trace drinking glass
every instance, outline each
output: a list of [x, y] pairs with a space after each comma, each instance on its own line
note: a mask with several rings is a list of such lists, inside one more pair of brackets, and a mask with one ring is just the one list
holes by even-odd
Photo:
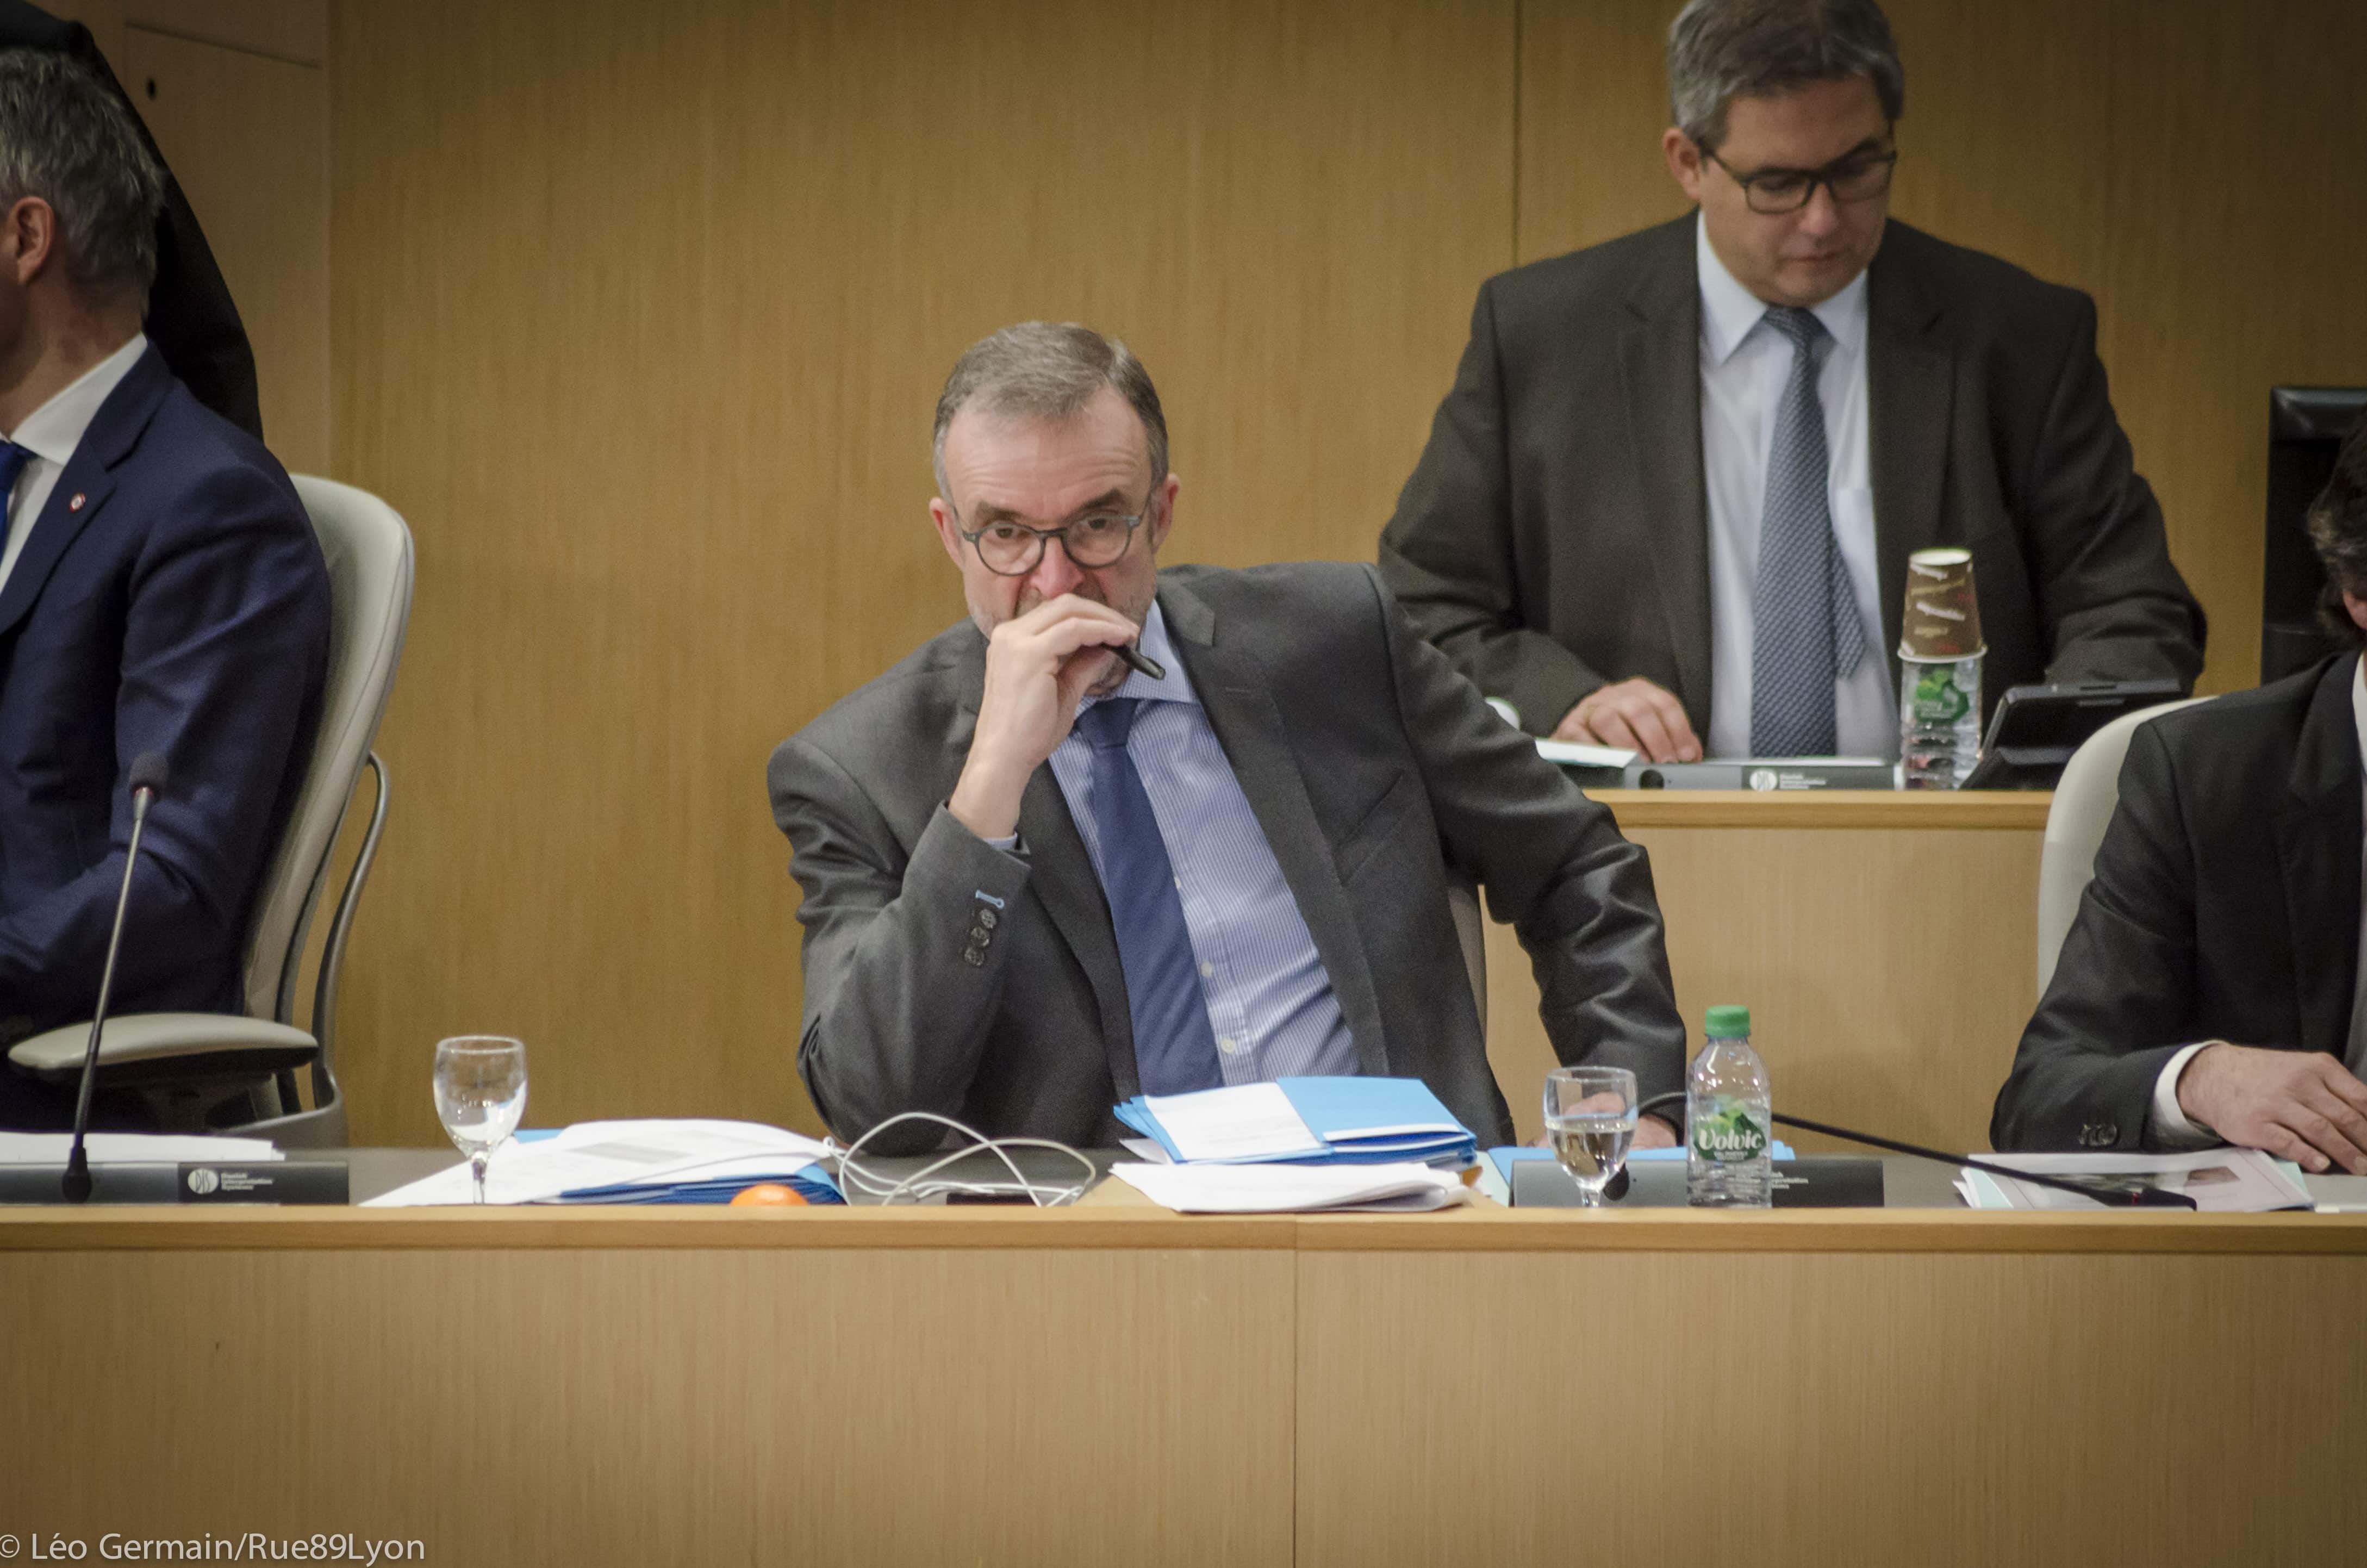
[[439, 1119], [447, 1133], [471, 1165], [476, 1204], [486, 1203], [486, 1173], [490, 1155], [514, 1134], [522, 1118], [527, 1089], [525, 1047], [519, 1040], [504, 1037], [472, 1036], [442, 1040], [435, 1051], [434, 1091]]
[[1633, 1072], [1622, 1068], [1561, 1067], [1547, 1074], [1544, 1094], [1544, 1123], [1559, 1162], [1577, 1183], [1581, 1207], [1602, 1207], [1603, 1190], [1623, 1168], [1637, 1126], [1637, 1090]]

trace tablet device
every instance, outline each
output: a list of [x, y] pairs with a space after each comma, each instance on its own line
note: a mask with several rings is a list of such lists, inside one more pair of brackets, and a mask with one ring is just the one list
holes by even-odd
[[2179, 699], [2185, 694], [2177, 681], [2162, 680], [2016, 686], [2004, 692], [1993, 714], [1978, 762], [1961, 788], [1968, 790], [2047, 790], [2055, 787], [2067, 762], [2080, 744], [2112, 720], [2129, 712]]

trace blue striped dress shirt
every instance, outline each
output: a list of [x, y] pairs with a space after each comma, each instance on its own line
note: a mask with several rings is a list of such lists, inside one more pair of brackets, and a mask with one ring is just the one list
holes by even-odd
[[[1139, 650], [1167, 670], [1159, 682], [1135, 671], [1114, 696], [1143, 699], [1127, 749], [1143, 782], [1175, 874], [1227, 1085], [1299, 1075], [1353, 1075], [1359, 1067], [1353, 1039], [1305, 920], [1165, 630], [1162, 612], [1154, 602], [1138, 642]], [[1049, 760], [1095, 869], [1102, 873], [1090, 745], [1073, 730]]]

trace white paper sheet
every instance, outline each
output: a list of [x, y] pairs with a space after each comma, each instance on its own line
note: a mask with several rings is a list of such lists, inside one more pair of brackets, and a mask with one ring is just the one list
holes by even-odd
[[1146, 1096], [1145, 1103], [1184, 1161], [1265, 1160], [1325, 1152], [1325, 1144], [1312, 1132], [1278, 1084], [1264, 1082], [1178, 1096]]
[[[95, 1132], [87, 1135], [85, 1148], [91, 1164], [152, 1163], [165, 1164], [196, 1163], [239, 1164], [281, 1161], [283, 1154], [269, 1140], [224, 1136]], [[64, 1165], [70, 1155], [72, 1133], [0, 1132], [0, 1165]]]
[[[504, 1145], [489, 1162], [487, 1202], [514, 1205], [550, 1199], [565, 1191], [621, 1182], [685, 1179], [706, 1173], [729, 1174], [733, 1165], [759, 1155], [806, 1163], [822, 1157], [824, 1146], [811, 1138], [761, 1124], [708, 1119], [640, 1119], [576, 1123], [547, 1140]], [[395, 1207], [473, 1203], [473, 1181], [466, 1161], [370, 1200], [364, 1206]]]
[[1606, 747], [1539, 738], [1535, 743], [1536, 751], [1544, 760], [1565, 766], [1623, 768], [1636, 761], [1639, 754], [1632, 749]]
[[1111, 1172], [1166, 1209], [1191, 1213], [1270, 1213], [1323, 1211], [1424, 1211], [1470, 1202], [1470, 1192], [1458, 1175], [1419, 1165], [1339, 1166], [1240, 1164], [1235, 1165], [1161, 1165], [1120, 1163]]
[[[2312, 1206], [2309, 1191], [2268, 1154], [2258, 1151], [2225, 1147], [2179, 1154], [2121, 1153], [1990, 1154], [1979, 1156], [1990, 1164], [2042, 1175], [2096, 1180], [2144, 1183], [2186, 1195], [2204, 1212], [2256, 1212]], [[2065, 1210], [2107, 1206], [2103, 1201], [2086, 1199], [2055, 1189], [1966, 1169], [1961, 1171], [1979, 1198], [1976, 1207]]]

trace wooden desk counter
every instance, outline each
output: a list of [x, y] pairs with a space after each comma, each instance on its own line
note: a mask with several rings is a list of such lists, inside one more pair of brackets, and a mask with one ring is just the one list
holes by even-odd
[[1692, 1561], [1743, 1551], [1762, 1563], [2342, 1562], [2367, 1525], [2367, 1496], [2350, 1482], [2367, 1442], [2367, 1358], [2355, 1304], [2367, 1295], [2367, 1217], [1505, 1211], [1399, 1217], [1182, 1219], [1109, 1196], [1071, 1210], [19, 1211], [0, 1215], [0, 1316], [12, 1347], [0, 1376], [0, 1531], [151, 1537], [333, 1532], [422, 1542], [429, 1562], [1392, 1563]]
[[[1768, 1062], [1780, 1109], [1959, 1151], [1986, 1150], [1990, 1107], [2035, 1001], [2035, 918], [2040, 846], [2051, 794], [2043, 792], [1596, 790], [1627, 835], [1648, 852], [1666, 925], [1676, 996], [1696, 1050], [1706, 1006], [1731, 1002], [1752, 1007], [1755, 1045]], [[1538, 993], [1525, 956], [1510, 928], [1488, 923], [1489, 1053], [1524, 1141], [1541, 1131], [1539, 1093], [1554, 1059], [1537, 1017]], [[1838, 1147], [1820, 1138], [1785, 1133], [1802, 1149]]]

